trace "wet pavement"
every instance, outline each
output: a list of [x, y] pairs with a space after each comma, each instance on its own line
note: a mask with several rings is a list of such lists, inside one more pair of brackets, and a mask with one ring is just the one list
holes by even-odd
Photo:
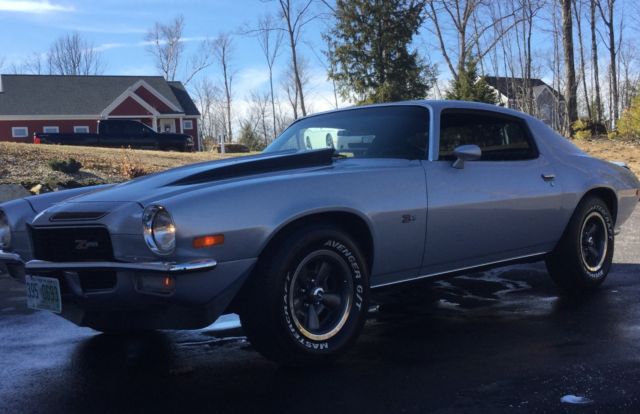
[[235, 412], [377, 413], [472, 412], [640, 412], [640, 207], [618, 238], [614, 267], [603, 287], [592, 296], [579, 300], [560, 297], [541, 263], [513, 266], [481, 273], [390, 290], [377, 295], [381, 309], [372, 313], [364, 332], [354, 349], [335, 365], [319, 370], [285, 370], [261, 358], [244, 338], [232, 318], [200, 331], [163, 331], [141, 336], [114, 338], [77, 327], [47, 312], [33, 312], [26, 309], [23, 287], [0, 275], [0, 412]]

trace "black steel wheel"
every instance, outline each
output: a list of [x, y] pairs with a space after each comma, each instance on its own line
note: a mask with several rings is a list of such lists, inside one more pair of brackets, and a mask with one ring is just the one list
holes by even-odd
[[583, 264], [590, 272], [594, 273], [601, 269], [606, 259], [609, 245], [608, 233], [606, 221], [601, 212], [597, 211], [592, 211], [584, 220], [580, 231], [581, 243], [581, 257]]
[[587, 196], [578, 205], [561, 239], [556, 248], [547, 258], [546, 262], [548, 270], [556, 284], [564, 291], [570, 293], [576, 293], [594, 289], [605, 280], [610, 269], [613, 257], [614, 245], [613, 219], [608, 207], [600, 198], [593, 196]]
[[333, 226], [320, 224], [299, 229], [276, 241], [277, 246], [265, 254], [244, 289], [239, 313], [244, 330], [253, 346], [266, 357], [284, 365], [316, 365], [330, 362], [343, 353], [354, 343], [364, 324], [368, 307], [368, 264], [350, 235]]
[[352, 304], [352, 298], [354, 290], [354, 284], [350, 274], [351, 270], [348, 265], [337, 253], [331, 250], [317, 250], [312, 252], [303, 259], [293, 275], [287, 278], [288, 300], [289, 311], [298, 330], [307, 338], [318, 341], [329, 339], [338, 333], [347, 321]]

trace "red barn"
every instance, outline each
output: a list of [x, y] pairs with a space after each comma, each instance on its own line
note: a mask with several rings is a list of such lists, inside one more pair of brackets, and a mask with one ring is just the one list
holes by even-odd
[[162, 76], [77, 76], [55, 75], [0, 75], [0, 141], [30, 142], [34, 132], [54, 133], [97, 132], [98, 121], [102, 119], [132, 119], [141, 121], [159, 132], [175, 132], [191, 135], [196, 143], [200, 144], [198, 131], [200, 114], [193, 101], [181, 82], [167, 81]]

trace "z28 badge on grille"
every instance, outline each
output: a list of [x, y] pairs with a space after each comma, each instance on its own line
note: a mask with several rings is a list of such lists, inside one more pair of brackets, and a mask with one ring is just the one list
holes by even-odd
[[97, 248], [100, 244], [96, 241], [82, 240], [74, 240], [76, 250], [87, 250], [91, 248]]

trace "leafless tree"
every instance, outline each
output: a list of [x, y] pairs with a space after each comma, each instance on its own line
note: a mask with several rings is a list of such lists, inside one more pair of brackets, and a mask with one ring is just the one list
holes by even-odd
[[607, 41], [604, 42], [610, 56], [609, 70], [610, 78], [610, 91], [611, 127], [614, 128], [619, 115], [619, 95], [618, 82], [617, 59], [617, 55], [619, 47], [616, 42], [615, 13], [615, 0], [607, 0], [604, 8], [601, 0], [597, 0], [596, 3], [600, 13], [602, 20], [606, 27]]
[[205, 40], [200, 44], [197, 52], [191, 56], [185, 77], [182, 84], [187, 85], [200, 73], [205, 69], [211, 66], [213, 63], [210, 51], [211, 49], [211, 45], [209, 40]]
[[225, 111], [226, 105], [223, 91], [208, 78], [204, 77], [194, 82], [193, 92], [198, 108], [201, 114], [200, 131], [202, 137], [205, 144], [205, 148], [211, 149], [217, 142], [217, 138], [225, 132], [226, 128], [226, 120]]
[[250, 105], [248, 111], [248, 117], [247, 122], [250, 122], [254, 131], [259, 135], [262, 142], [266, 145], [273, 140], [270, 137], [271, 133], [269, 124], [270, 120], [269, 108], [270, 104], [270, 94], [256, 90], [251, 92], [250, 101]]
[[[61, 37], [54, 41], [46, 54], [46, 63], [49, 74], [68, 75], [97, 75], [103, 72], [104, 66], [101, 60], [99, 52], [95, 49], [94, 45], [84, 39], [77, 33], [72, 33]], [[42, 64], [39, 57], [33, 60], [35, 64], [31, 71], [42, 72]]]
[[184, 28], [184, 16], [178, 15], [172, 21], [167, 24], [156, 22], [153, 27], [146, 34], [145, 39], [149, 44], [147, 51], [155, 57], [156, 65], [166, 79], [171, 81], [175, 80], [181, 57], [184, 51], [184, 44], [182, 41], [182, 36]]
[[620, 101], [621, 109], [624, 110], [630, 106], [634, 95], [638, 93], [638, 88], [640, 85], [640, 74], [634, 70], [638, 69], [639, 58], [638, 49], [634, 42], [626, 41], [621, 44], [621, 47], [618, 54], [619, 59], [618, 68], [620, 78]]
[[201, 72], [212, 64], [210, 51], [211, 47], [208, 40], [204, 40], [200, 44], [197, 52], [187, 59], [185, 57], [185, 45], [183, 35], [185, 24], [183, 15], [178, 15], [167, 24], [156, 22], [152, 28], [148, 30], [144, 40], [148, 43], [147, 50], [154, 58], [156, 66], [165, 78], [170, 81], [173, 81], [180, 77], [184, 85], [188, 84]]
[[[482, 60], [496, 45], [500, 40], [517, 22], [516, 13], [513, 11], [491, 18], [491, 14], [488, 9], [491, 3], [483, 0], [426, 0], [425, 13], [432, 25], [429, 29], [435, 34], [444, 59], [454, 79], [457, 79], [460, 72], [465, 70], [468, 60], [472, 58]], [[498, 26], [503, 27], [501, 31], [494, 30]], [[450, 47], [455, 42], [457, 50]], [[448, 33], [447, 28], [451, 28], [452, 35]]]
[[298, 48], [302, 32], [305, 26], [317, 17], [312, 14], [312, 8], [313, 0], [277, 0], [280, 7], [280, 16], [283, 22], [285, 32], [288, 38], [290, 48], [291, 60], [291, 67], [294, 83], [295, 81], [295, 91], [297, 96], [295, 100], [299, 105], [302, 116], [307, 116], [307, 108], [305, 103], [304, 86], [301, 73], [299, 52]]
[[[513, 79], [517, 76], [524, 80], [518, 83], [513, 80], [511, 88], [514, 93], [519, 104], [519, 109], [524, 111], [533, 115], [537, 115], [537, 109], [534, 103], [532, 81], [534, 68], [532, 42], [534, 24], [538, 14], [545, 5], [544, 0], [519, 0], [506, 6], [510, 8], [509, 13], [513, 13], [516, 18], [513, 28], [515, 38], [514, 42], [517, 56], [513, 56], [513, 51], [509, 51], [510, 56], [508, 65]], [[501, 42], [502, 44], [505, 37], [509, 41], [512, 33], [507, 32]], [[500, 23], [498, 27], [499, 31], [496, 35], [505, 30]], [[495, 15], [494, 19], [498, 19], [501, 14]]]
[[258, 40], [268, 66], [269, 75], [270, 99], [272, 114], [272, 120], [273, 138], [277, 133], [276, 110], [274, 87], [274, 76], [273, 71], [276, 60], [279, 54], [283, 39], [283, 33], [278, 27], [271, 15], [267, 15], [258, 20]]
[[571, 132], [572, 124], [578, 119], [577, 110], [577, 95], [576, 97], [577, 88], [574, 59], [573, 23], [571, 0], [560, 0], [562, 11], [562, 38], [564, 57], [565, 79], [565, 98], [567, 109], [568, 120]]
[[[549, 34], [552, 44], [552, 53], [545, 52], [544, 55], [547, 61], [549, 70], [552, 76], [552, 87], [557, 91], [562, 91], [565, 87], [565, 76], [563, 76], [563, 63], [564, 59], [563, 52], [563, 48], [561, 44], [562, 34], [562, 11], [558, 0], [554, 0], [548, 3], [545, 26], [548, 27], [543, 30]], [[552, 125], [555, 129], [564, 134], [569, 134], [568, 116], [566, 114], [566, 101], [555, 98], [553, 107], [552, 120]]]
[[294, 69], [292, 63], [290, 63], [288, 68], [283, 74], [281, 81], [282, 88], [283, 88], [287, 97], [287, 100], [291, 106], [293, 117], [293, 119], [297, 119], [301, 114], [300, 95], [298, 92], [298, 84], [297, 79], [299, 79], [302, 88], [307, 89], [310, 83], [309, 68], [309, 64], [307, 60], [299, 57], [297, 67], [297, 73]]
[[223, 78], [224, 92], [226, 104], [226, 138], [227, 142], [232, 142], [233, 137], [232, 126], [232, 87], [234, 75], [235, 73], [232, 67], [232, 63], [233, 45], [231, 36], [227, 33], [222, 33], [212, 42], [213, 54], [215, 60], [222, 72]]
[[290, 64], [288, 69], [283, 75], [281, 82], [282, 87], [284, 90], [288, 101], [291, 106], [293, 117], [293, 119], [297, 119], [299, 117], [298, 110], [299, 105], [298, 102], [299, 96], [297, 90], [295, 78]]
[[584, 53], [582, 25], [582, 0], [572, 0], [572, 4], [577, 31], [580, 62], [580, 78], [583, 88], [585, 106], [589, 120], [593, 120], [587, 85], [586, 67]]
[[600, 87], [598, 53], [597, 36], [596, 38], [597, 30], [596, 11], [598, 0], [590, 0], [590, 22], [591, 48], [592, 67], [594, 87], [594, 92], [595, 119], [599, 124], [602, 120], [603, 111], [602, 110], [602, 104]]

